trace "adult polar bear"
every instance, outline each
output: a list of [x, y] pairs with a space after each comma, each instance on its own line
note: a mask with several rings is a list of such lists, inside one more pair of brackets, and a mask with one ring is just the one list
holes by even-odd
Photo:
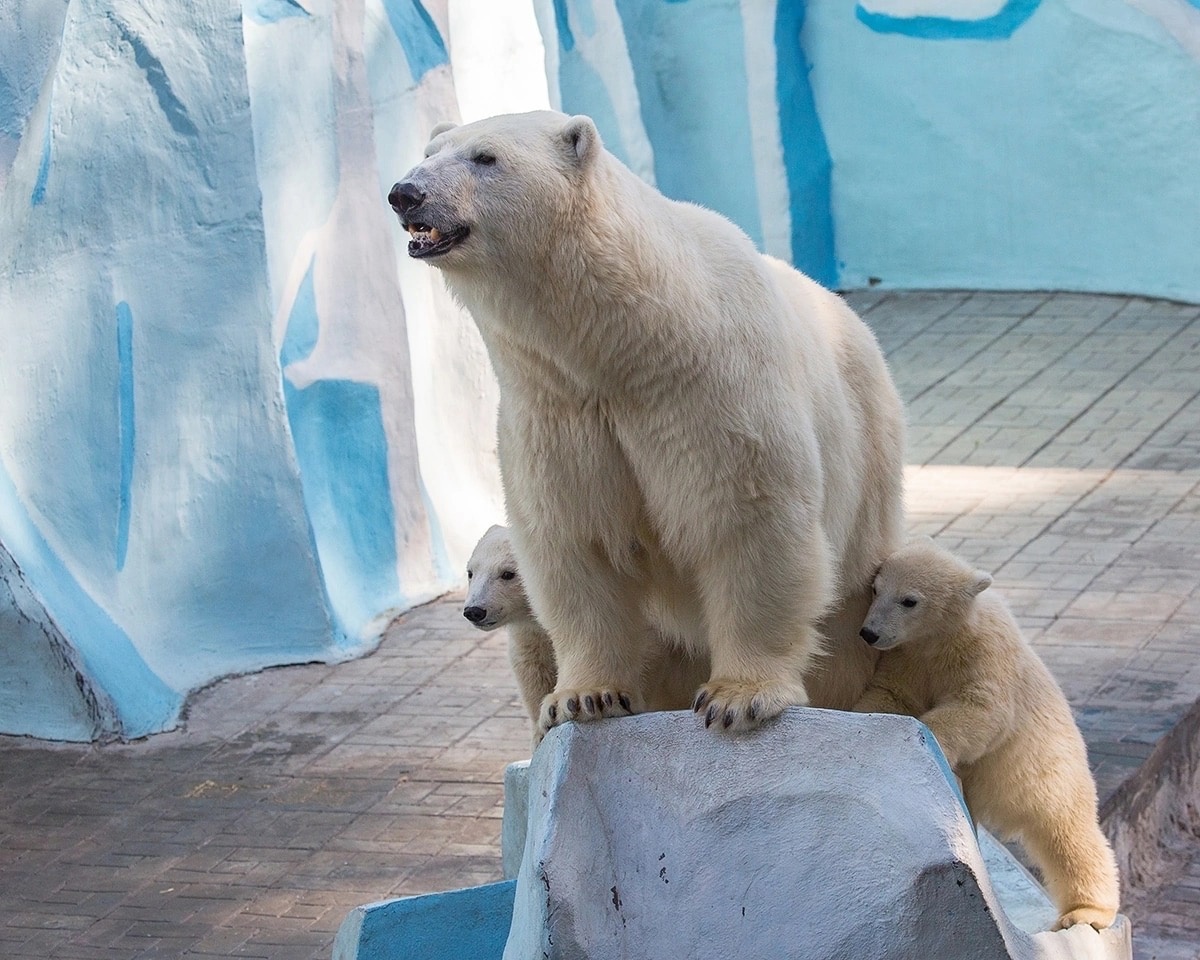
[[[852, 706], [868, 680], [876, 656], [856, 639], [876, 567], [900, 544], [903, 425], [902, 408], [873, 335], [841, 299], [781, 262], [759, 254], [744, 233], [712, 211], [663, 197], [607, 153], [590, 118], [540, 111], [434, 128], [425, 159], [392, 188], [388, 199], [410, 233], [409, 254], [439, 267], [452, 294], [472, 313], [486, 344], [500, 385], [499, 457], [513, 541], [534, 610], [553, 640], [558, 686], [543, 702], [539, 726], [635, 712], [643, 706], [649, 637], [672, 636], [712, 667], [692, 706], [725, 729], [747, 729], [793, 705]], [[822, 630], [832, 636], [831, 657], [818, 661]]]

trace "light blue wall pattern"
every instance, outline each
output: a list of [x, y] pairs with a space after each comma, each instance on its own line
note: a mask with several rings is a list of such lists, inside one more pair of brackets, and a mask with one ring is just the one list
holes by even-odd
[[[1200, 299], [1200, 177], [1194, 175], [1200, 148], [1200, 0], [814, 0], [755, 3], [725, 0], [537, 0], [551, 78], [563, 110], [595, 113], [605, 138], [629, 154], [629, 115], [638, 117], [652, 160], [636, 171], [674, 197], [699, 201], [728, 215], [768, 252], [783, 255], [823, 282], [851, 288], [876, 283], [891, 287], [1065, 288]], [[619, 13], [616, 23], [597, 28], [609, 6]], [[774, 29], [770, 45], [761, 44], [764, 20]], [[613, 66], [627, 58], [632, 84]], [[582, 81], [580, 58], [592, 72]]]
[[[0, 732], [79, 740], [136, 737], [173, 727], [187, 693], [217, 677], [284, 663], [341, 659], [370, 649], [390, 615], [454, 586], [479, 531], [502, 517], [494, 458], [494, 386], [468, 320], [437, 288], [433, 271], [410, 272], [403, 236], [386, 206], [387, 186], [418, 159], [431, 124], [458, 112], [438, 8], [402, 0], [170, 0], [149, 10], [135, 0], [70, 0], [54, 12], [32, 0], [0, 2], [0, 232], [0, 385]], [[389, 95], [379, 99], [371, 77], [388, 79]], [[453, 435], [431, 410], [455, 414]]]
[[[1183, 0], [1137, 3], [1120, 0], [1010, 0], [997, 15], [974, 23], [941, 18], [864, 17], [834, 0], [814, 0], [805, 34], [817, 104], [833, 161], [833, 203], [842, 285], [856, 288], [876, 277], [886, 287], [1036, 288], [1135, 293], [1200, 301], [1200, 176], [1200, 12]], [[911, 0], [863, 0], [877, 14], [911, 5]], [[954, 11], [956, 4], [926, 0], [921, 6]]]

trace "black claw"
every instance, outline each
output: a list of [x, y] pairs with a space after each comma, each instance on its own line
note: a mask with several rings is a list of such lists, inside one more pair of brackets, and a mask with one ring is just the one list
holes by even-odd
[[603, 705], [606, 707], [612, 707], [614, 701], [611, 692], [605, 692], [602, 699]]
[[622, 693], [618, 695], [618, 701], [623, 709], [629, 713], [632, 713], [631, 701], [627, 694]]
[[759, 711], [759, 707], [756, 701], [752, 701], [748, 709], [748, 720], [754, 721], [758, 719]]
[[558, 712], [556, 705], [553, 704], [548, 707], [548, 716], [551, 721], [556, 721]]
[[728, 729], [734, 721], [734, 716], [733, 712], [727, 710], [724, 715], [723, 722], [723, 728]]
[[593, 696], [587, 695], [584, 699], [585, 712], [590, 713], [596, 713], [596, 705]]
[[576, 714], [579, 710], [579, 702], [577, 698], [573, 697], [568, 699], [565, 706], [568, 714]]
[[703, 709], [709, 698], [709, 693], [705, 690], [701, 690], [696, 697], [693, 704], [693, 711], [698, 713]]
[[716, 704], [711, 704], [708, 709], [705, 718], [705, 727], [709, 728], [714, 721], [718, 712], [718, 708]]

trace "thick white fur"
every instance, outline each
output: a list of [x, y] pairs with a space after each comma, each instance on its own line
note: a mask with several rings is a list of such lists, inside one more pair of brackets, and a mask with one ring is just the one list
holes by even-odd
[[[538, 720], [542, 702], [554, 690], [557, 672], [551, 638], [532, 613], [507, 528], [497, 525], [491, 527], [478, 542], [468, 562], [468, 591], [463, 610], [475, 608], [485, 611], [483, 618], [474, 623], [477, 629], [489, 631], [503, 627], [507, 629], [509, 659], [522, 699], [531, 719], [533, 747], [539, 743], [543, 735]], [[683, 709], [690, 705], [696, 687], [707, 675], [707, 663], [695, 661], [680, 649], [680, 644], [660, 641], [653, 644], [643, 680], [649, 710]]]
[[1087, 764], [1086, 749], [1067, 702], [1052, 675], [1026, 641], [1003, 599], [988, 588], [992, 579], [925, 539], [911, 543], [884, 562], [875, 582], [875, 596], [864, 626], [864, 636], [877, 636], [876, 648], [884, 650], [874, 680], [855, 708], [860, 711], [902, 713], [919, 717], [933, 732], [961, 783], [969, 809], [979, 821], [1006, 839], [1018, 839], [1041, 871], [1060, 914], [1060, 928], [1086, 922], [1100, 929], [1113, 923], [1120, 898], [1115, 857], [1098, 824], [1096, 789]]
[[[903, 429], [901, 406], [874, 337], [842, 300], [781, 262], [760, 255], [742, 232], [715, 212], [664, 198], [606, 152], [590, 119], [542, 112], [499, 117], [439, 132], [430, 142], [425, 160], [405, 177], [427, 196], [410, 218], [441, 230], [469, 226], [468, 240], [435, 260], [453, 294], [470, 310], [483, 335], [500, 385], [499, 448], [511, 533], [533, 609], [552, 638], [558, 670], [557, 687], [542, 703], [541, 726], [643, 709], [648, 699], [643, 680], [653, 644], [678, 637], [692, 657], [712, 663], [696, 702], [710, 724], [742, 729], [810, 699], [819, 705], [850, 707], [866, 684], [875, 656], [853, 637], [869, 602], [869, 581], [879, 562], [899, 544]], [[828, 658], [817, 661], [822, 626], [833, 634]]]

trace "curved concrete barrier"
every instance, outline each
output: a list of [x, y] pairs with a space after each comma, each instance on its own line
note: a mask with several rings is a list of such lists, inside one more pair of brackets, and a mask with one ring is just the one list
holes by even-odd
[[501, 853], [507, 883], [364, 906], [349, 917], [339, 934], [335, 960], [420, 960], [589, 958], [690, 958], [711, 953], [733, 957], [1010, 958], [1017, 960], [1131, 960], [1131, 929], [1125, 917], [1105, 932], [1086, 927], [1050, 933], [1056, 912], [1038, 883], [987, 832], [976, 833], [936, 742], [925, 727], [911, 718], [796, 709], [751, 735], [723, 736], [703, 731], [690, 713], [661, 713], [556, 729], [543, 743], [534, 761], [509, 765]]

